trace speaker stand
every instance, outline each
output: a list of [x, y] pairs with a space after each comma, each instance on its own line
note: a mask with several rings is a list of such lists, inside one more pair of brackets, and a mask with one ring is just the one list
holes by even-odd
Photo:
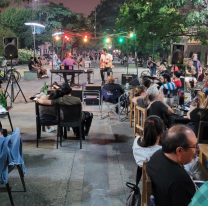
[[[7, 94], [6, 98], [7, 97], [9, 97], [11, 101], [10, 107], [11, 105], [12, 107], [12, 102], [14, 102], [17, 97], [20, 91], [22, 95], [23, 96], [26, 103], [27, 103], [27, 101], [24, 95], [18, 82], [13, 72], [12, 63], [12, 58], [11, 60], [11, 71], [12, 71], [6, 87], [5, 94], [5, 96], [7, 92]], [[15, 97], [14, 95], [14, 83], [16, 83], [19, 89], [19, 91], [17, 93]], [[11, 96], [10, 96], [8, 91], [7, 91], [8, 89], [9, 84], [11, 84]]]

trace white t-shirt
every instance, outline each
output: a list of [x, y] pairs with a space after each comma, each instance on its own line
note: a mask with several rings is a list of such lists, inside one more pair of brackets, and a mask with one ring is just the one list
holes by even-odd
[[132, 149], [133, 149], [133, 155], [135, 160], [137, 164], [141, 167], [143, 166], [143, 161], [149, 161], [150, 157], [158, 150], [162, 148], [162, 146], [156, 145], [149, 147], [140, 147], [137, 143], [137, 142], [139, 138], [139, 136], [137, 136], [134, 141]]
[[112, 55], [107, 53], [106, 55], [102, 54], [100, 60], [107, 63], [108, 65], [109, 63], [109, 62], [113, 60], [113, 59]]

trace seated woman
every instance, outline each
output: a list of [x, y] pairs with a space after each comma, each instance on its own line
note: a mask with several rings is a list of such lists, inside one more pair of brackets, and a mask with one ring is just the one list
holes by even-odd
[[153, 115], [147, 118], [144, 124], [144, 136], [143, 138], [138, 136], [135, 139], [133, 145], [133, 155], [135, 160], [139, 167], [142, 167], [143, 165], [143, 161], [149, 161], [150, 157], [158, 150], [162, 148], [159, 144], [160, 139], [163, 134], [164, 130], [164, 124], [161, 118], [157, 116]]
[[193, 121], [194, 123], [194, 132], [197, 137], [198, 135], [198, 133], [200, 121], [208, 121], [208, 102], [206, 99], [203, 105], [199, 105], [199, 99], [197, 98], [196, 97], [195, 102], [194, 100], [190, 106], [190, 109], [187, 114], [187, 118]]
[[134, 97], [135, 96], [132, 100], [132, 102], [135, 104], [133, 105], [137, 105], [143, 108], [145, 108], [148, 106], [145, 106], [144, 102], [144, 98], [146, 95], [146, 87], [142, 85], [143, 86], [139, 86], [135, 89], [135, 93]]

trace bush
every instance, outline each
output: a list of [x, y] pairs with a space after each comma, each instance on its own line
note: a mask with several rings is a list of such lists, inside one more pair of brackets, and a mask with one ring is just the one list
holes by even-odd
[[[19, 62], [27, 62], [31, 59], [30, 58], [34, 56], [34, 51], [30, 49], [18, 49], [18, 56]], [[38, 55], [35, 56], [38, 57]]]

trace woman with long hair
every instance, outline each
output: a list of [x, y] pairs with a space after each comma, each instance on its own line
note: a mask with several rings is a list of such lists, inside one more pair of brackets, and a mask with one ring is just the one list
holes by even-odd
[[141, 168], [143, 165], [143, 161], [148, 161], [153, 154], [158, 150], [162, 148], [159, 144], [160, 139], [163, 134], [164, 130], [164, 124], [161, 118], [157, 116], [153, 115], [153, 116], [148, 117], [144, 124], [144, 137], [137, 136], [134, 141], [133, 148], [133, 154], [136, 162]]

